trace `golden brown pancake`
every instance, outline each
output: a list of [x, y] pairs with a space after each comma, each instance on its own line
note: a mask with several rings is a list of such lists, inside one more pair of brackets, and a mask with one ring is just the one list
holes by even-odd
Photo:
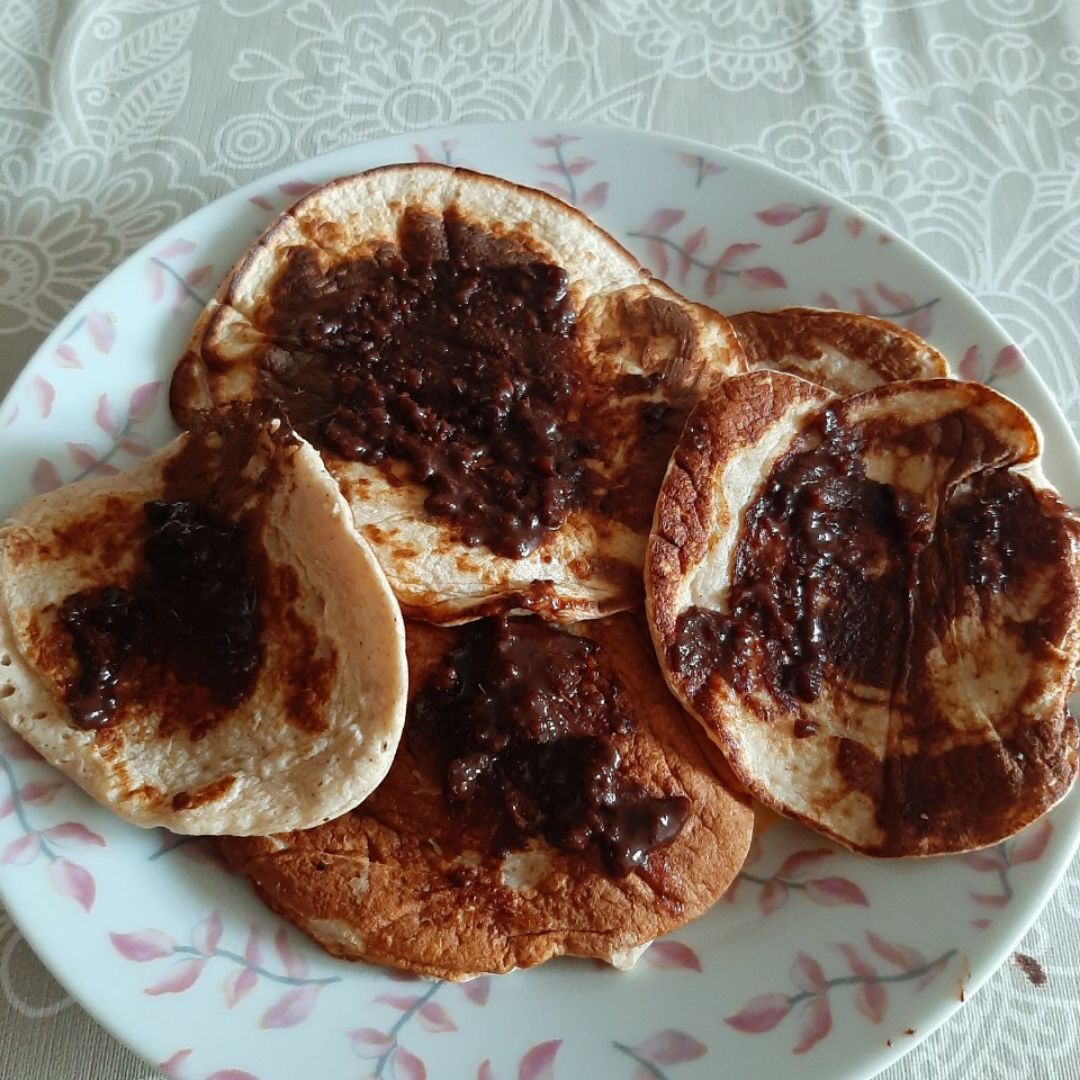
[[402, 165], [339, 179], [309, 194], [281, 217], [238, 263], [200, 320], [173, 379], [171, 408], [182, 425], [193, 411], [239, 400], [274, 400], [324, 456], [407, 614], [449, 624], [510, 608], [570, 621], [640, 604], [642, 559], [656, 492], [685, 416], [708, 384], [743, 367], [742, 354], [724, 316], [681, 297], [649, 274], [624, 249], [578, 211], [546, 194], [483, 175], [436, 165]]
[[776, 370], [799, 376], [841, 394], [856, 393], [884, 383], [902, 380], [948, 377], [950, 369], [944, 356], [914, 333], [890, 321], [858, 313], [799, 307], [765, 312], [744, 312], [730, 317], [730, 322], [746, 355], [749, 370]]
[[314, 450], [280, 425], [233, 414], [220, 430], [200, 425], [125, 474], [73, 484], [28, 502], [0, 531], [0, 716], [47, 759], [120, 817], [144, 827], [164, 825], [179, 833], [265, 833], [320, 823], [354, 806], [378, 784], [390, 765], [404, 721], [406, 682], [403, 625], [379, 565], [355, 530], [347, 505]]
[[[595, 835], [577, 851], [560, 846], [579, 825], [560, 826], [552, 816], [574, 803], [557, 799], [549, 786], [546, 826], [556, 837], [518, 832], [506, 808], [527, 815], [537, 809], [520, 787], [501, 788], [517, 749], [507, 750], [475, 788], [475, 752], [463, 753], [452, 769], [439, 754], [440, 725], [450, 725], [448, 738], [460, 741], [453, 696], [481, 679], [496, 679], [496, 668], [484, 665], [463, 682], [446, 679], [448, 656], [489, 631], [483, 623], [453, 630], [407, 623], [411, 708], [405, 736], [388, 778], [360, 808], [317, 829], [258, 839], [221, 840], [227, 858], [251, 879], [261, 899], [336, 955], [451, 979], [532, 966], [560, 954], [594, 957], [628, 967], [644, 944], [698, 916], [722, 895], [744, 859], [752, 829], [752, 812], [720, 784], [691, 733], [690, 722], [665, 688], [643, 628], [629, 615], [618, 615], [557, 631], [531, 619], [523, 632], [552, 636], [573, 649], [591, 641], [599, 683], [574, 665], [566, 669], [582, 679], [576, 691], [545, 684], [530, 713], [519, 696], [502, 699], [550, 729], [551, 740], [525, 758], [556, 791], [581, 791], [572, 782], [559, 789], [559, 776], [573, 776], [574, 744], [558, 738], [564, 708], [600, 688], [626, 713], [629, 728], [611, 736], [619, 756], [618, 781], [651, 800], [689, 800], [680, 832], [621, 877], [611, 869], [613, 853], [624, 859], [634, 843]], [[469, 800], [449, 796], [451, 775]], [[450, 691], [430, 697], [433, 678]]]
[[647, 558], [647, 613], [667, 682], [722, 750], [740, 781], [761, 801], [858, 851], [881, 856], [927, 855], [991, 845], [1025, 827], [1065, 795], [1077, 771], [1077, 729], [1065, 706], [1080, 652], [1080, 525], [1040, 474], [1040, 435], [1025, 412], [986, 386], [949, 380], [898, 382], [843, 399], [791, 375], [761, 371], [728, 380], [697, 407], [688, 422], [662, 487]]

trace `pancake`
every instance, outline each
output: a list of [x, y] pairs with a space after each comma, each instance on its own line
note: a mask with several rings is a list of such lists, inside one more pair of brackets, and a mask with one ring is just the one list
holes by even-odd
[[897, 382], [843, 399], [791, 375], [758, 371], [728, 381], [699, 405], [689, 419], [662, 487], [647, 557], [647, 613], [667, 682], [721, 749], [739, 780], [762, 802], [864, 854], [905, 857], [967, 850], [995, 843], [1029, 824], [1063, 797], [1077, 774], [1077, 729], [1065, 706], [1080, 655], [1079, 524], [1040, 474], [1041, 436], [1026, 412], [984, 385], [948, 380]]
[[[626, 968], [648, 942], [700, 915], [723, 894], [745, 858], [752, 831], [752, 811], [720, 784], [691, 733], [691, 723], [664, 687], [643, 626], [625, 613], [558, 630], [536, 619], [493, 621], [452, 629], [407, 622], [411, 706], [402, 745], [387, 780], [356, 810], [319, 828], [274, 837], [219, 840], [228, 861], [249, 877], [261, 899], [336, 955], [454, 980], [532, 966], [562, 954], [598, 958]], [[619, 758], [614, 770], [617, 801], [599, 835], [575, 815], [595, 783], [612, 790], [611, 770], [583, 785], [577, 765], [589, 738], [573, 731], [580, 721], [596, 733], [596, 715], [582, 721], [574, 707], [585, 701], [616, 704], [621, 717], [609, 739]], [[648, 807], [686, 814], [677, 835], [634, 860]], [[486, 766], [476, 751], [478, 736], [491, 749], [508, 729], [517, 732]], [[552, 647], [556, 661], [519, 665], [522, 651]], [[539, 741], [523, 745], [516, 724], [527, 725]], [[506, 687], [506, 662], [521, 676]], [[475, 645], [494, 649], [478, 664]], [[536, 778], [532, 790], [521, 778], [523, 769]], [[493, 696], [477, 705], [476, 686]], [[574, 652], [591, 650], [583, 662]]]
[[793, 374], [844, 395], [860, 392], [888, 382], [950, 376], [949, 366], [944, 356], [914, 333], [888, 320], [851, 312], [797, 307], [765, 312], [743, 312], [729, 318], [751, 370], [777, 370]]
[[128, 473], [74, 484], [34, 499], [0, 528], [0, 716], [50, 762], [119, 816], [142, 827], [165, 826], [179, 833], [263, 833], [318, 824], [351, 808], [376, 786], [389, 768], [403, 726], [407, 684], [402, 619], [379, 566], [354, 528], [348, 507], [315, 451], [280, 424], [233, 413], [218, 431], [210, 425], [182, 436]]
[[185, 427], [192, 412], [234, 401], [272, 400], [324, 455], [407, 615], [449, 624], [510, 608], [570, 622], [640, 605], [642, 560], [656, 492], [687, 413], [709, 384], [744, 367], [741, 352], [723, 315], [686, 300], [649, 275], [631, 255], [578, 211], [549, 195], [465, 170], [427, 164], [391, 166], [335, 181], [307, 195], [275, 222], [236, 265], [201, 318], [171, 383], [172, 412]]

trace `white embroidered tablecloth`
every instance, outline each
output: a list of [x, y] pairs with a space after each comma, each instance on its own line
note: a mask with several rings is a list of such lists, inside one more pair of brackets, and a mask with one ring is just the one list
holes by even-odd
[[[0, 0], [0, 392], [4, 392], [47, 332], [80, 296], [136, 248], [197, 207], [279, 165], [372, 136], [455, 122], [528, 119], [589, 120], [688, 135], [777, 164], [863, 206], [945, 266], [999, 318], [1047, 381], [1075, 430], [1080, 426], [1080, 92], [1080, 6], [1070, 0], [448, 0], [442, 4], [407, 0]], [[883, 1075], [890, 1080], [927, 1077], [1032, 1080], [1080, 1076], [1080, 866], [1075, 866], [1019, 949], [1042, 967], [1008, 962], [958, 1016]], [[0, 1080], [131, 1079], [159, 1076], [97, 1027], [42, 968], [9, 920], [0, 915]]]

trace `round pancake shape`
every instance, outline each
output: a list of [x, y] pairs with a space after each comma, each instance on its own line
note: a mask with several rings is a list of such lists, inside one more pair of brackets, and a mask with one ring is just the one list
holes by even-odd
[[915, 333], [885, 319], [851, 312], [803, 307], [794, 307], [765, 312], [747, 311], [728, 318], [745, 353], [749, 370], [776, 370], [795, 375], [843, 395], [854, 394], [888, 382], [949, 377], [951, 371], [944, 356]]
[[[0, 716], [55, 766], [101, 803], [131, 823], [192, 834], [265, 833], [314, 825], [347, 811], [377, 786], [390, 766], [403, 727], [407, 685], [402, 617], [377, 562], [355, 529], [347, 506], [316, 452], [275, 420], [264, 423], [233, 414], [226, 425], [184, 434], [127, 473], [75, 483], [30, 501], [0, 529]], [[258, 638], [245, 690], [214, 695], [208, 684], [137, 645], [121, 665], [113, 706], [103, 723], [75, 723], [80, 681], [86, 678], [85, 658], [62, 615], [71, 596], [132, 595], [148, 570], [148, 508], [161, 499], [184, 514], [196, 505], [241, 532], [245, 551], [241, 571], [251, 573]], [[234, 647], [230, 631], [194, 642], [196, 658]], [[219, 611], [215, 601], [205, 608], [212, 623]]]
[[791, 375], [761, 371], [728, 380], [698, 406], [689, 419], [662, 486], [646, 559], [647, 616], [667, 683], [722, 751], [739, 780], [766, 805], [868, 855], [916, 856], [968, 850], [995, 843], [1029, 824], [1065, 796], [1077, 772], [1077, 728], [1066, 707], [1080, 653], [1080, 525], [1040, 474], [1040, 434], [1025, 412], [985, 385], [948, 380], [898, 382], [843, 399]]
[[[753, 828], [752, 810], [718, 781], [685, 716], [665, 688], [643, 626], [627, 613], [565, 628], [598, 644], [631, 712], [633, 729], [616, 737], [621, 770], [656, 796], [686, 796], [690, 810], [676, 839], [650, 852], [643, 864], [626, 876], [609, 876], [595, 850], [568, 852], [537, 837], [503, 852], [492, 848], [492, 827], [472, 818], [445, 797], [441, 772], [407, 730], [388, 778], [364, 804], [335, 821], [315, 829], [272, 837], [218, 841], [228, 860], [250, 879], [262, 901], [336, 955], [452, 980], [534, 966], [558, 955], [591, 957], [629, 968], [647, 942], [699, 916], [723, 894], [745, 859]], [[411, 695], [417, 695], [463, 632], [409, 621], [407, 632]]]
[[[172, 380], [172, 413], [184, 427], [193, 412], [237, 401], [274, 398], [323, 455], [408, 616], [451, 624], [510, 609], [567, 621], [630, 608], [641, 602], [641, 568], [655, 494], [689, 408], [716, 379], [745, 369], [741, 350], [724, 316], [686, 300], [650, 275], [630, 254], [579, 211], [544, 193], [462, 169], [426, 164], [385, 167], [337, 180], [307, 195], [275, 222], [235, 266], [200, 319]], [[380, 295], [369, 270], [380, 259], [394, 289], [409, 288], [461, 259], [480, 268], [481, 287], [468, 281], [452, 294], [481, 304], [494, 295], [482, 275], [565, 273], [564, 289], [526, 304], [525, 321], [538, 309], [551, 350], [536, 347], [539, 331], [522, 330], [518, 339], [535, 352], [513, 390], [483, 369], [487, 358], [504, 354], [484, 338], [473, 315], [426, 309], [424, 297], [400, 319], [392, 313], [373, 330], [366, 308]], [[422, 448], [384, 450], [419, 416], [434, 429], [450, 415], [434, 389], [447, 380], [459, 396], [434, 458]], [[492, 482], [498, 491], [481, 490], [473, 512], [439, 492], [440, 470], [455, 449], [478, 465], [455, 463], [455, 483]], [[499, 473], [495, 444], [525, 460], [520, 475]], [[395, 377], [393, 392], [370, 398], [371, 380], [389, 379]], [[424, 339], [416, 372], [400, 368]], [[517, 314], [502, 312], [491, 325], [520, 324]], [[556, 399], [547, 412], [530, 412], [545, 394]], [[491, 404], [505, 393], [511, 400], [494, 419]], [[531, 533], [515, 550], [514, 529]], [[549, 449], [574, 444], [562, 460]], [[316, 340], [308, 308], [319, 310]], [[547, 514], [551, 499], [561, 504], [554, 517]], [[349, 433], [362, 427], [359, 449]], [[542, 316], [552, 303], [559, 318]], [[386, 412], [386, 427], [371, 435]]]

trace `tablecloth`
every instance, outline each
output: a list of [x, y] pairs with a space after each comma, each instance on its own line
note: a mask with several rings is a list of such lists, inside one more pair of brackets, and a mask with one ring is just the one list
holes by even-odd
[[[1005, 325], [1052, 388], [1075, 430], [1080, 424], [1080, 366], [1076, 361], [1080, 294], [1080, 8], [1066, 0], [450, 0], [441, 4], [402, 0], [0, 0], [0, 391], [4, 391], [50, 328], [79, 297], [136, 248], [193, 209], [281, 164], [372, 136], [455, 122], [530, 119], [588, 120], [691, 136], [775, 163], [868, 209], [950, 270]], [[957, 1017], [882, 1075], [888, 1080], [1080, 1077], [1080, 865], [1075, 865], [1017, 952], [1036, 962], [1009, 961]], [[0, 916], [0, 1078], [148, 1080], [159, 1075], [101, 1030], [44, 971], [9, 920]]]

